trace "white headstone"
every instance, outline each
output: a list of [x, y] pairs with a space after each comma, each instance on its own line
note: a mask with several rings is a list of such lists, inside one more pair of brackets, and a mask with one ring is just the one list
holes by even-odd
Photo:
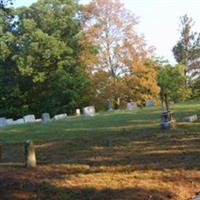
[[95, 107], [93, 106], [87, 106], [89, 107], [85, 107], [83, 110], [84, 117], [85, 116], [95, 116]]
[[80, 109], [76, 109], [76, 115], [79, 116], [81, 115]]
[[23, 118], [21, 118], [16, 120], [12, 123], [15, 125], [25, 124], [23, 123], [25, 123]]
[[12, 125], [14, 122], [15, 121], [11, 118], [7, 119], [6, 120], [7, 125]]
[[136, 102], [128, 102], [126, 106], [126, 109], [129, 110], [133, 110], [137, 108], [138, 108], [138, 107]]
[[151, 100], [146, 100], [145, 102], [145, 106], [148, 107], [153, 107], [154, 106], [154, 102]]
[[32, 114], [28, 115], [27, 115], [23, 117], [25, 123], [30, 123], [35, 122], [35, 116]]
[[7, 118], [3, 117], [1, 118], [0, 119], [0, 127], [5, 127], [7, 124], [6, 119]]
[[43, 113], [41, 117], [42, 118], [42, 122], [46, 123], [47, 122], [51, 121], [50, 116], [50, 114], [48, 113]]
[[65, 113], [61, 114], [55, 115], [53, 119], [56, 120], [61, 120], [67, 118], [67, 114]]
[[197, 115], [194, 115], [190, 116], [184, 117], [184, 121], [189, 122], [197, 121], [198, 120], [198, 116]]

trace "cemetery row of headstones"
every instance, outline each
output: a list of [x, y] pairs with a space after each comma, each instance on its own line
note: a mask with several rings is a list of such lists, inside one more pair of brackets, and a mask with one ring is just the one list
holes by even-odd
[[[36, 119], [34, 114], [25, 115], [24, 117], [16, 120], [11, 119], [13, 118], [6, 119], [8, 118], [2, 117], [0, 119], [0, 127], [4, 127], [12, 125], [16, 125], [23, 124], [31, 123], [40, 122], [44, 123], [54, 121], [65, 119], [67, 118], [67, 113], [60, 114], [56, 115], [52, 118], [50, 118], [50, 114], [48, 113], [44, 113], [41, 115], [41, 119]], [[93, 106], [88, 106], [83, 109], [83, 115], [86, 116], [94, 116], [95, 114], [95, 107]], [[81, 115], [80, 109], [76, 109], [76, 115], [79, 116]]]
[[[139, 103], [133, 101], [129, 101], [131, 102], [126, 103], [125, 109], [129, 111], [134, 110], [140, 107], [141, 106], [137, 104]], [[153, 107], [155, 106], [155, 102], [154, 104], [153, 100], [147, 100], [144, 102], [144, 106], [147, 107]], [[105, 107], [107, 111], [111, 112], [112, 110], [113, 112], [112, 104], [108, 99], [105, 106]]]
[[[11, 125], [16, 125], [30, 123], [38, 122], [42, 122], [44, 123], [52, 121], [61, 120], [67, 118], [67, 114], [65, 113], [56, 115], [52, 118], [51, 119], [49, 113], [44, 113], [41, 115], [41, 119], [36, 119], [34, 114], [27, 115], [22, 118], [15, 120], [11, 119], [13, 118], [6, 119], [8, 118], [2, 117], [0, 119], [0, 127], [3, 127]], [[93, 106], [83, 107], [83, 115], [86, 116], [94, 116], [95, 114], [95, 107]], [[128, 102], [126, 106], [126, 109], [129, 110], [133, 110], [137, 108], [138, 108], [138, 106], [136, 102]], [[154, 102], [151, 100], [146, 100], [145, 102], [145, 106], [147, 107], [151, 107], [154, 106]], [[76, 109], [76, 115], [80, 117], [81, 113], [80, 109]]]
[[[138, 102], [128, 102], [126, 105], [126, 110], [133, 110], [138, 108], [139, 107], [137, 103]], [[145, 103], [145, 107], [154, 107], [155, 105], [153, 101], [151, 100], [146, 100]]]

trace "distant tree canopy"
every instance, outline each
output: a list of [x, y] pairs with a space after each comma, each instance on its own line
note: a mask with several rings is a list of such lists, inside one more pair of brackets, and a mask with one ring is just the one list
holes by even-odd
[[48, 1], [42, 0], [29, 7], [24, 7], [12, 10], [12, 14], [15, 16], [14, 19], [7, 18], [7, 14], [3, 12], [0, 18], [1, 27], [0, 28], [0, 114], [9, 117], [17, 117], [27, 113], [33, 113], [38, 115], [42, 112], [49, 112], [53, 114], [61, 112], [65, 112], [72, 113], [75, 108], [87, 104], [89, 97], [88, 93], [90, 84], [89, 79], [84, 69], [81, 65], [79, 59], [79, 54], [81, 50], [79, 43], [80, 24], [77, 14], [78, 6], [76, 2], [72, 0], [62, 1], [64, 0], [50, 0]]

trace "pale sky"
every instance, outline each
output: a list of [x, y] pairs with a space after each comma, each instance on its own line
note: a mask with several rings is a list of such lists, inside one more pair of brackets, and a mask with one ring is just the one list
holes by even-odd
[[[132, 11], [135, 15], [139, 17], [140, 22], [137, 28], [139, 33], [144, 34], [147, 44], [150, 45], [155, 46], [156, 50], [156, 56], [164, 57], [164, 58], [169, 60], [171, 64], [175, 63], [171, 50], [176, 43], [179, 37], [178, 29], [179, 29], [180, 16], [183, 16], [184, 14], [188, 14], [188, 16], [192, 17], [195, 22], [194, 31], [200, 32], [200, 0], [121, 0], [125, 5], [125, 7]], [[14, 6], [29, 5], [38, 0], [14, 0]], [[91, 0], [80, 0], [80, 3], [87, 3]]]

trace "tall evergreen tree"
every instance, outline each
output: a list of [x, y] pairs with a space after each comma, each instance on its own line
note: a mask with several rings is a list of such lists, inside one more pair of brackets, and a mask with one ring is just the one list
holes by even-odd
[[192, 77], [199, 74], [200, 66], [200, 34], [197, 33], [192, 31], [192, 26], [193, 28], [194, 23], [193, 19], [187, 16], [187, 15], [183, 15], [185, 16], [181, 17], [180, 30], [180, 38], [176, 45], [173, 48], [174, 57], [179, 64], [187, 66], [187, 69], [185, 70], [185, 74], [187, 74], [191, 76]]

